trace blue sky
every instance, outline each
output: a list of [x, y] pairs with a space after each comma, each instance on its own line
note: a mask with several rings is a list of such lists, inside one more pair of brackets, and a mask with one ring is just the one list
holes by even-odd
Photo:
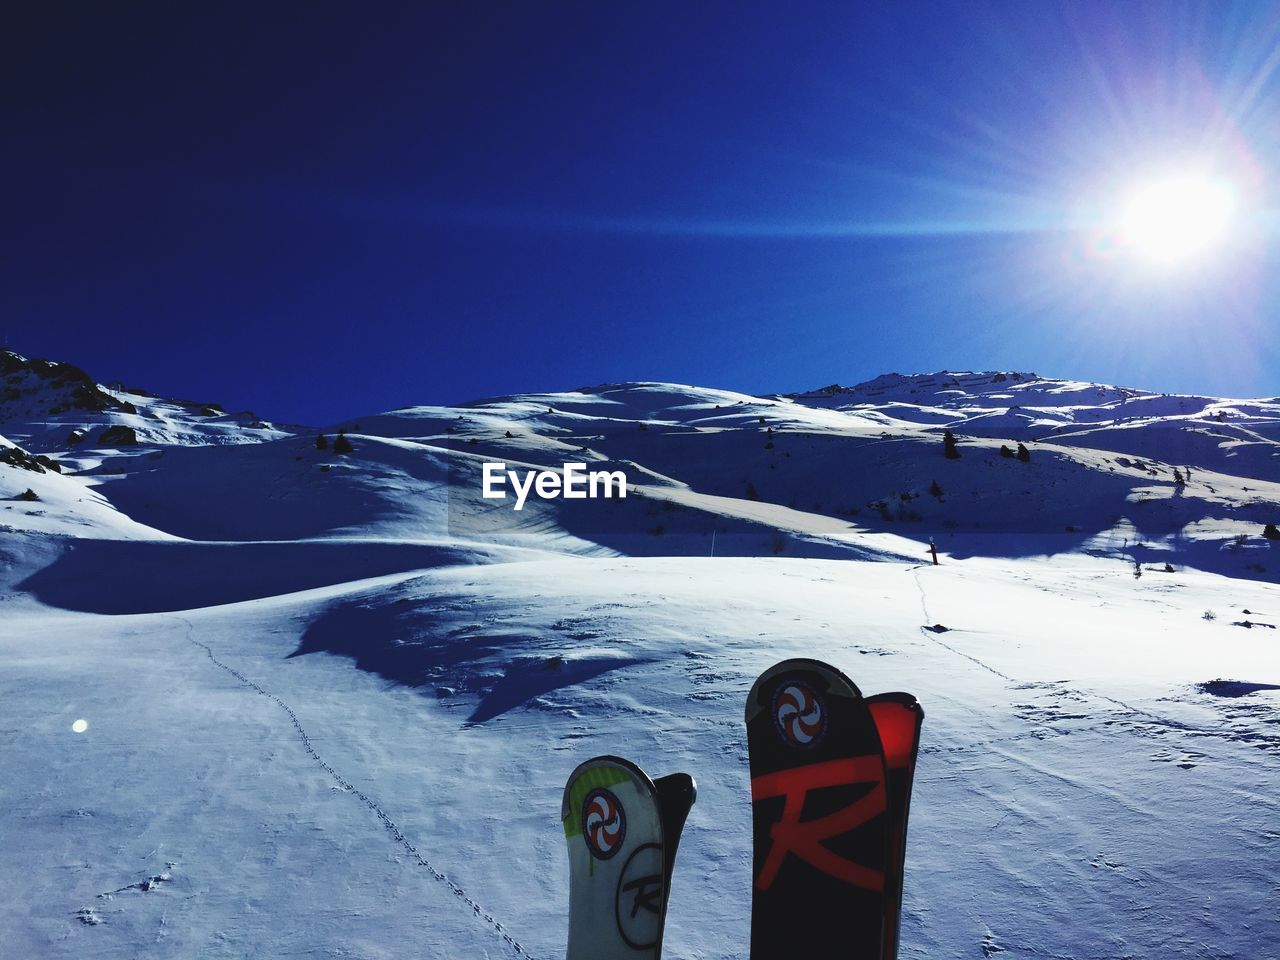
[[[852, 382], [890, 371], [1002, 367], [1192, 393], [1280, 395], [1274, 207], [1280, 132], [1280, 8], [1261, 3], [866, 3], [426, 4], [36, 5], [3, 13], [6, 205], [0, 332], [13, 350], [77, 362], [96, 376], [302, 422], [324, 422], [396, 406], [629, 379], [665, 379], [762, 393]], [[1237, 202], [1230, 235], [1196, 261], [1157, 269], [1115, 250], [1112, 226], [1123, 191], [1144, 178], [1190, 165], [1230, 182]]]

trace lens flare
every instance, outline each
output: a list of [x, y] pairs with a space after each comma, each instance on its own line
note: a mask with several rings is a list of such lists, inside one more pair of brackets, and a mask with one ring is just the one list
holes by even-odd
[[1202, 256], [1225, 239], [1236, 207], [1235, 191], [1224, 181], [1192, 176], [1174, 176], [1144, 184], [1133, 192], [1123, 210], [1120, 234], [1122, 247], [1137, 257], [1158, 265], [1178, 264]]

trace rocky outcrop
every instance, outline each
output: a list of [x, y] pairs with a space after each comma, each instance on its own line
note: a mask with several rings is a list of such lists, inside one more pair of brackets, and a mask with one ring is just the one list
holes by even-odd
[[25, 400], [47, 406], [48, 414], [56, 415], [72, 410], [102, 413], [106, 412], [137, 413], [135, 405], [118, 399], [103, 389], [82, 369], [72, 364], [53, 361], [41, 358], [27, 358], [13, 351], [0, 351], [0, 403], [11, 404]]
[[133, 427], [118, 424], [107, 427], [98, 437], [98, 444], [102, 446], [113, 447], [138, 445], [137, 433]]
[[61, 473], [61, 466], [55, 461], [44, 455], [33, 455], [20, 448], [0, 445], [0, 463], [13, 467], [39, 473], [50, 471]]

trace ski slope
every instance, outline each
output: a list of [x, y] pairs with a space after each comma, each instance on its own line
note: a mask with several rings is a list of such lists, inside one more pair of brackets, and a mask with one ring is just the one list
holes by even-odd
[[[315, 430], [256, 428], [227, 444], [224, 428], [155, 397], [157, 415], [63, 411], [62, 418], [135, 416], [151, 421], [136, 446], [46, 446], [64, 473], [0, 465], [0, 693], [4, 775], [0, 784], [0, 928], [12, 957], [560, 957], [566, 941], [567, 863], [558, 816], [563, 781], [578, 762], [601, 752], [627, 755], [655, 776], [687, 770], [700, 785], [673, 877], [665, 955], [706, 960], [746, 957], [751, 889], [750, 811], [742, 704], [754, 677], [783, 657], [819, 657], [843, 669], [866, 693], [908, 689], [927, 711], [909, 835], [901, 957], [1262, 957], [1280, 954], [1275, 867], [1280, 849], [1280, 623], [1273, 544], [1257, 535], [1280, 501], [1270, 459], [1217, 448], [1199, 460], [1154, 458], [1158, 430], [1189, 431], [1176, 402], [1151, 404], [1134, 449], [971, 427], [1012, 406], [1002, 391], [1083, 424], [1106, 424], [1108, 408], [1153, 394], [1020, 376], [1023, 393], [991, 374], [945, 374], [770, 399], [682, 385], [628, 384], [365, 416], [342, 424], [356, 449], [345, 457], [315, 448]], [[626, 466], [635, 488], [624, 502], [535, 502], [519, 515], [474, 496], [483, 459], [555, 467], [571, 457]], [[1218, 401], [1201, 408], [1245, 411], [1265, 451], [1272, 401]], [[41, 435], [21, 411], [9, 414], [0, 447]], [[1023, 440], [1033, 451], [1029, 464], [999, 457], [998, 446]], [[960, 461], [940, 457], [943, 427], [961, 437]], [[937, 538], [942, 564], [927, 564], [927, 538]]]

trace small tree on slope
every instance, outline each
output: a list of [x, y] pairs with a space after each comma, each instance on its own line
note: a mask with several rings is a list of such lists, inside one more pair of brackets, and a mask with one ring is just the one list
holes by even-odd
[[949, 429], [944, 431], [943, 440], [945, 457], [949, 459], [959, 459], [961, 455], [958, 450], [956, 439]]

